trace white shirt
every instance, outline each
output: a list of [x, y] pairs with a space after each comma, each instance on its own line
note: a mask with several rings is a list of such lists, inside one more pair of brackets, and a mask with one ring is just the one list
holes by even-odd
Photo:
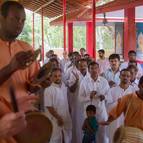
[[[79, 81], [77, 82], [81, 83], [81, 82], [84, 77], [80, 71], [78, 70], [74, 71], [73, 70], [70, 74], [70, 76], [68, 82], [69, 87], [71, 87], [74, 83], [75, 85], [75, 83], [77, 79], [78, 76]], [[85, 76], [88, 74], [89, 74], [87, 69], [87, 72]]]
[[[137, 62], [138, 73], [137, 74], [137, 78], [140, 79], [140, 78], [143, 74], [143, 70], [140, 64], [138, 63]], [[124, 69], [128, 67], [129, 62], [125, 62], [121, 64], [120, 69], [120, 70]]]
[[67, 83], [70, 77], [70, 75], [73, 71], [76, 75], [78, 72], [78, 70], [76, 66], [74, 65], [73, 65], [67, 69], [64, 73], [63, 78], [66, 85], [69, 83]]
[[[44, 94], [44, 106], [47, 107], [53, 107], [56, 111], [62, 118], [64, 121], [64, 128], [67, 129], [71, 129], [71, 118], [69, 112], [69, 107], [67, 97], [67, 89], [64, 84], [63, 82], [61, 86], [57, 84], [53, 83], [52, 83], [50, 87], [46, 88]], [[47, 113], [49, 118], [53, 121], [54, 119], [55, 123], [57, 123], [56, 119], [48, 112]]]
[[75, 84], [76, 80], [77, 82], [77, 76], [78, 78], [79, 79], [75, 89], [74, 93], [69, 92], [69, 102], [71, 106], [71, 110], [72, 122], [74, 125], [72, 130], [73, 132], [73, 138], [72, 142], [75, 143], [81, 143], [82, 141], [83, 133], [82, 129], [82, 125], [84, 121], [84, 108], [82, 103], [81, 105], [81, 101], [80, 103], [78, 99], [79, 92], [79, 88], [80, 84], [84, 77], [78, 69], [77, 73], [72, 72], [70, 75], [70, 77], [68, 81], [68, 86], [70, 87]]
[[60, 65], [63, 72], [65, 68], [65, 66], [68, 62], [69, 64], [69, 59], [64, 59], [64, 58], [60, 60]]
[[137, 91], [139, 90], [138, 83], [139, 85], [139, 80], [137, 79], [135, 79], [135, 81], [131, 83], [131, 86], [133, 86], [134, 90]]
[[65, 64], [64, 68], [64, 72], [66, 72], [68, 68], [72, 67], [69, 65], [71, 65], [71, 61], [70, 60]]
[[[100, 121], [106, 121], [107, 119], [107, 114], [105, 106], [105, 101], [100, 101], [100, 99], [98, 97], [100, 95], [106, 95], [108, 91], [109, 87], [110, 88], [106, 79], [100, 76], [98, 76], [98, 78], [95, 82], [90, 76], [90, 74], [87, 74], [89, 75], [85, 76], [81, 82], [79, 92], [79, 97], [80, 103], [81, 101], [84, 105], [84, 110], [86, 110], [86, 107], [91, 104], [95, 105], [97, 109], [97, 120]], [[92, 102], [90, 98], [90, 93], [93, 91], [97, 91], [97, 97], [95, 100], [94, 98]]]
[[126, 89], [125, 90], [118, 85], [115, 87], [113, 87], [109, 89], [108, 93], [107, 97], [108, 95], [108, 98], [107, 103], [111, 104], [117, 102], [119, 98], [121, 98], [125, 95], [135, 92], [135, 90], [133, 86], [129, 85], [130, 86]]
[[[126, 90], [123, 89], [118, 85], [115, 87], [110, 88], [107, 95], [108, 97], [108, 99], [106, 103], [107, 103], [106, 105], [108, 113], [117, 105], [118, 101], [118, 99], [126, 95], [134, 92], [134, 88], [130, 85], [129, 86]], [[114, 134], [117, 128], [124, 124], [124, 114], [122, 113], [117, 119], [110, 123], [109, 127], [108, 125], [109, 131], [108, 130], [109, 134], [109, 142], [112, 143], [114, 142], [112, 142]]]
[[120, 84], [120, 80], [119, 75], [120, 77], [120, 71], [119, 71], [115, 73], [113, 72], [111, 68], [110, 68], [106, 70], [103, 75], [109, 83], [109, 81], [114, 81], [118, 86]]
[[98, 59], [97, 62], [99, 64], [100, 72], [101, 74], [105, 72], [110, 66], [109, 61], [106, 57], [105, 59]]

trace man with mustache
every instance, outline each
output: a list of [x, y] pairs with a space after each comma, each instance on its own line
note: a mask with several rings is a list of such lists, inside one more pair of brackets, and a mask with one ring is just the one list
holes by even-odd
[[[130, 86], [131, 75], [130, 71], [127, 69], [122, 69], [124, 70], [120, 71], [120, 84], [115, 86], [115, 87], [110, 88], [108, 92], [107, 99], [108, 99], [106, 103], [108, 111], [109, 113], [111, 109], [117, 105], [118, 99], [128, 94], [130, 94], [134, 92], [135, 90], [131, 84]], [[109, 142], [112, 143], [114, 133], [119, 126], [122, 125], [123, 125], [124, 118], [123, 113], [118, 119], [112, 122], [109, 126], [109, 132], [108, 130], [109, 136]]]
[[24, 112], [28, 110], [22, 109], [20, 107], [20, 112], [14, 113], [12, 113], [11, 100], [10, 102], [9, 91], [8, 89], [12, 84], [15, 89], [17, 99], [22, 98], [25, 100], [22, 102], [18, 102], [19, 106], [24, 106], [30, 110], [30, 107], [26, 104], [29, 104], [29, 100], [30, 96], [28, 96], [29, 92], [27, 83], [30, 83], [37, 73], [38, 71], [38, 65], [34, 60], [34, 55], [31, 46], [27, 43], [16, 39], [18, 36], [22, 31], [24, 25], [25, 19], [25, 12], [24, 8], [20, 3], [13, 1], [7, 1], [3, 3], [2, 2], [0, 9], [0, 92], [1, 90], [0, 99], [0, 142], [3, 143], [16, 143], [16, 141], [13, 137], [13, 135], [15, 135], [22, 131], [25, 126], [26, 126], [26, 122]]
[[109, 57], [110, 68], [106, 70], [103, 74], [103, 75], [107, 80], [111, 88], [112, 87], [118, 85], [119, 85], [120, 81], [119, 74], [120, 76], [120, 56], [117, 54], [111, 54]]

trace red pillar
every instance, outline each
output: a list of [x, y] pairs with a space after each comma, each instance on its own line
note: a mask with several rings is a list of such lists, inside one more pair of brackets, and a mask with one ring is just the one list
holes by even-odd
[[124, 29], [124, 59], [127, 60], [128, 60], [128, 52], [131, 50], [136, 50], [136, 32], [135, 17], [135, 8], [128, 8], [130, 9], [125, 9], [125, 14]]
[[73, 23], [68, 23], [68, 52], [73, 52]]
[[44, 20], [43, 11], [43, 7], [42, 9], [41, 22], [42, 36], [42, 62], [44, 62]]
[[96, 28], [96, 8], [95, 3], [96, 5], [96, 0], [92, 0], [92, 10], [93, 8], [92, 12], [93, 10], [92, 15], [92, 27], [93, 31], [92, 29], [93, 37], [92, 41], [93, 40], [92, 42], [93, 46], [93, 58], [96, 59], [96, 33], [95, 28], [96, 30], [95, 26]]
[[63, 29], [64, 43], [64, 51], [66, 51], [66, 0], [63, 0]]
[[35, 28], [34, 23], [35, 25], [34, 21], [35, 23], [34, 19], [35, 21], [35, 16], [33, 12], [32, 21], [32, 45], [34, 50], [35, 46]]
[[88, 54], [92, 57], [93, 57], [93, 42], [92, 44], [93, 39], [92, 32], [93, 30], [92, 26], [92, 22], [87, 22], [86, 25], [86, 49]]

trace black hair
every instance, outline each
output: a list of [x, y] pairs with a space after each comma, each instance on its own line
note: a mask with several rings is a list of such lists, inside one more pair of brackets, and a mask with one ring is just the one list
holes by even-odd
[[133, 50], [130, 50], [128, 53], [128, 55], [133, 54], [137, 55], [135, 54], [137, 53]]
[[11, 7], [15, 7], [22, 10], [23, 9], [24, 10], [23, 4], [22, 6], [19, 2], [13, 1], [7, 1], [3, 3], [2, 4], [0, 10], [1, 14], [3, 17], [7, 17], [8, 14]]
[[97, 112], [96, 111], [96, 107], [93, 105], [88, 105], [86, 108], [86, 112], [89, 111]]
[[88, 64], [88, 70], [90, 67], [91, 66], [97, 65], [99, 68], [99, 64], [97, 63], [98, 62], [92, 61]]
[[51, 70], [51, 74], [52, 74], [57, 71], [58, 71], [62, 72], [61, 68], [52, 68]]
[[80, 48], [80, 50], [84, 50], [85, 52], [85, 49], [84, 48]]
[[143, 76], [142, 76], [139, 81], [139, 85], [143, 84]]
[[78, 51], [74, 51], [73, 54], [74, 55], [80, 55]]
[[105, 54], [105, 53], [104, 49], [100, 49], [99, 51], [98, 49], [98, 54], [100, 52], [104, 54]]
[[109, 61], [112, 59], [118, 59], [120, 62], [120, 58], [119, 54], [111, 54], [109, 57]]
[[89, 56], [90, 58], [90, 55], [88, 54], [84, 54], [84, 56]]
[[78, 59], [78, 64], [81, 62], [86, 62], [87, 64], [87, 59], [83, 58], [82, 57], [79, 61]]
[[73, 56], [73, 52], [69, 52], [68, 55], [68, 57], [72, 57]]
[[129, 61], [128, 66], [130, 65], [134, 65], [134, 63], [137, 67], [137, 61]]
[[54, 54], [54, 51], [52, 50], [47, 51], [49, 52], [53, 52]]
[[122, 73], [123, 72], [130, 72], [128, 68], [124, 68], [126, 69], [122, 69], [120, 72], [121, 75]]
[[52, 54], [52, 57], [58, 57], [57, 54]]
[[138, 70], [137, 66], [133, 65], [129, 65], [127, 68], [128, 70], [133, 69], [137, 72]]
[[56, 58], [52, 58], [48, 61], [51, 62], [57, 62], [55, 63], [59, 64], [58, 60]]

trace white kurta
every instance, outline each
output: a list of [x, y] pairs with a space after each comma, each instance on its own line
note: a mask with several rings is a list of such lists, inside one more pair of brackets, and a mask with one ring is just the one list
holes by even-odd
[[133, 86], [134, 90], [137, 91], [139, 90], [138, 83], [139, 85], [139, 80], [137, 78], [135, 81], [131, 83], [131, 86]]
[[70, 96], [71, 102], [71, 110], [72, 120], [73, 126], [74, 124], [72, 131], [73, 129], [72, 136], [73, 134], [72, 139], [72, 143], [81, 143], [82, 141], [82, 125], [84, 121], [84, 112], [83, 105], [79, 102], [78, 98], [79, 92], [79, 87], [81, 82], [84, 77], [80, 72], [81, 71], [78, 71], [75, 73], [72, 72], [70, 75], [70, 79], [69, 77], [68, 83], [69, 87], [70, 87], [75, 84], [75, 83], [77, 79], [76, 75], [76, 73], [79, 78], [77, 86], [75, 92], [70, 94], [71, 98]]
[[53, 84], [49, 87], [45, 89], [44, 96], [44, 106], [46, 107], [53, 107], [56, 111], [62, 118], [64, 122], [63, 128], [58, 126], [56, 118], [54, 117], [49, 113], [47, 108], [45, 110], [47, 115], [51, 121], [53, 125], [53, 129], [52, 136], [50, 142], [51, 143], [63, 143], [61, 142], [62, 138], [62, 132], [64, 133], [64, 137], [65, 143], [71, 143], [72, 128], [72, 124], [71, 119], [69, 112], [69, 107], [67, 97], [67, 89], [63, 83], [62, 84], [61, 86], [60, 86], [56, 84], [52, 83]]
[[76, 75], [78, 72], [78, 70], [76, 66], [74, 65], [73, 65], [70, 67], [65, 71], [64, 70], [63, 80], [64, 78], [64, 82], [67, 86], [68, 85], [68, 81], [70, 77], [70, 75], [73, 71]]
[[70, 65], [72, 64], [70, 60], [65, 64], [64, 68], [64, 72], [66, 72], [68, 68], [72, 67]]
[[64, 58], [60, 60], [60, 65], [63, 72], [64, 72], [65, 67], [67, 64], [67, 66], [71, 64], [70, 60], [68, 59], [64, 59]]
[[[138, 73], [137, 74], [137, 78], [140, 79], [140, 78], [143, 74], [143, 70], [140, 64], [138, 63], [137, 62]], [[125, 62], [121, 64], [120, 69], [120, 70], [124, 69], [128, 67], [129, 62]]]
[[106, 70], [103, 75], [109, 83], [109, 81], [113, 81], [117, 84], [115, 85], [119, 85], [120, 84], [120, 80], [119, 75], [120, 77], [120, 71], [118, 71], [118, 72], [114, 74], [111, 68], [110, 68]]
[[[89, 74], [82, 80], [82, 81], [80, 85], [79, 93], [79, 97], [80, 103], [81, 101], [84, 105], [84, 111], [86, 111], [86, 107], [91, 104], [95, 105], [96, 107], [96, 117], [98, 121], [98, 122], [105, 121], [106, 121], [108, 117], [105, 105], [105, 101], [100, 101], [100, 99], [98, 98], [94, 99], [91, 101], [90, 97], [90, 93], [93, 91], [97, 91], [97, 96], [102, 95], [106, 95], [109, 89], [109, 86], [107, 80], [104, 78], [99, 76], [97, 80], [95, 81], [91, 78]], [[100, 126], [97, 134], [97, 143], [108, 143], [108, 140], [106, 131], [106, 127], [102, 126]]]
[[100, 70], [100, 74], [104, 73], [110, 66], [109, 61], [106, 57], [104, 60], [100, 59], [97, 60], [98, 65], [99, 63]]
[[[125, 90], [123, 89], [119, 86], [113, 87], [109, 90], [107, 95], [108, 97], [107, 104], [107, 108], [108, 112], [110, 112], [112, 108], [116, 106], [117, 104], [118, 99], [126, 95], [134, 92], [135, 90], [130, 84], [129, 87]], [[112, 143], [112, 140], [115, 132], [117, 128], [124, 124], [124, 116], [123, 113], [120, 117], [111, 123], [110, 124], [108, 127], [109, 131], [108, 130], [109, 136], [109, 143]]]

